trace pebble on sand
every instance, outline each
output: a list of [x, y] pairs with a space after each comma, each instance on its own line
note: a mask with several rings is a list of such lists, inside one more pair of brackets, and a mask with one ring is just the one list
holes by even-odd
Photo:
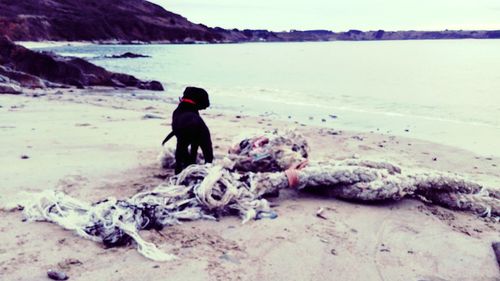
[[50, 279], [55, 280], [67, 280], [70, 278], [63, 272], [53, 270], [49, 269], [51, 270], [48, 270], [47, 275]]

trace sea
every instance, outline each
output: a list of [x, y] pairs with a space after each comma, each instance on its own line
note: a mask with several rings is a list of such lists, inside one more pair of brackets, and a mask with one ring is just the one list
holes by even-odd
[[[500, 156], [500, 40], [413, 40], [409, 41], [386, 41], [271, 43], [164, 45], [25, 44], [34, 49], [54, 52], [61, 55], [81, 57], [112, 71], [131, 74], [141, 79], [152, 79], [161, 81], [167, 90], [162, 94], [167, 101], [175, 102], [186, 86], [203, 87], [209, 92], [212, 106], [207, 110], [220, 110], [292, 121], [292, 126], [296, 123], [327, 127], [337, 130], [349, 130], [365, 132], [375, 132], [421, 139], [462, 148], [486, 156]], [[130, 52], [151, 56], [146, 58], [122, 59], [112, 59], [107, 56]]]

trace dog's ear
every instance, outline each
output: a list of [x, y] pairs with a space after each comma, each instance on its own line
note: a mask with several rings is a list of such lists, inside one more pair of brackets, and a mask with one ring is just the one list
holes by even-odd
[[210, 105], [208, 94], [204, 89], [195, 87], [186, 87], [186, 88], [183, 94], [183, 98], [191, 99], [195, 102], [197, 106], [200, 110], [208, 108]]

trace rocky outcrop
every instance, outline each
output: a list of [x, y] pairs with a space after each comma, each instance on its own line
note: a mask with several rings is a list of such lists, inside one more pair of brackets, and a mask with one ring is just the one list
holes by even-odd
[[125, 58], [149, 58], [150, 56], [139, 54], [128, 52], [125, 53], [117, 55], [106, 56], [106, 58], [118, 58], [116, 59]]
[[38, 77], [23, 72], [10, 69], [11, 68], [5, 67], [0, 65], [0, 75], [1, 75], [7, 78], [12, 81], [16, 81], [19, 85], [23, 85], [24, 87], [33, 88], [43, 88], [47, 87], [49, 83]]
[[21, 94], [22, 92], [22, 90], [18, 83], [15, 81], [13, 81], [7, 77], [2, 75], [0, 75], [0, 94]]
[[131, 42], [135, 41], [148, 42], [155, 41], [178, 42], [189, 42], [200, 41], [213, 42], [222, 40], [222, 36], [206, 26], [192, 23], [180, 15], [170, 12], [155, 4], [142, 0], [21, 0], [1, 0], [0, 5], [0, 34], [6, 35], [15, 41], [25, 40], [29, 41], [50, 40], [61, 41], [124, 41]]
[[0, 75], [15, 81], [24, 87], [35, 88], [53, 87], [63, 85], [70, 85], [82, 88], [86, 86], [132, 87], [149, 90], [162, 91], [163, 89], [161, 83], [154, 81], [142, 81], [131, 75], [110, 72], [103, 68], [95, 65], [81, 58], [63, 57], [53, 54], [36, 52], [15, 44], [3, 36], [0, 40]]

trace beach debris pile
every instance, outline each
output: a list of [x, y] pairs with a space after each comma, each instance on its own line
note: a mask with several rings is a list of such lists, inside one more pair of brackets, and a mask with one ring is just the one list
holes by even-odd
[[[300, 134], [293, 130], [288, 130], [282, 133], [275, 131], [268, 133], [270, 134], [260, 136], [244, 137], [228, 150], [228, 154], [218, 163], [230, 171], [247, 172], [272, 172], [283, 171], [293, 166], [304, 166], [307, 162], [308, 155], [310, 150], [309, 146], [305, 138]], [[158, 157], [161, 167], [165, 169], [175, 169], [175, 147], [168, 145], [163, 148]], [[197, 164], [203, 162], [202, 154], [198, 154]]]
[[[399, 200], [403, 198], [414, 198], [449, 208], [472, 212], [479, 215], [500, 218], [500, 193], [455, 175], [430, 172], [403, 172], [401, 168], [389, 163], [364, 160], [348, 160], [306, 164], [308, 148], [306, 140], [294, 133], [287, 134], [245, 139], [230, 150], [227, 159], [220, 164], [192, 165], [152, 190], [139, 193], [127, 199], [110, 198], [91, 204], [80, 201], [60, 192], [46, 191], [39, 194], [23, 205], [26, 218], [32, 221], [47, 221], [57, 223], [66, 229], [74, 231], [82, 237], [103, 243], [109, 247], [124, 245], [134, 240], [138, 247], [138, 251], [146, 257], [158, 261], [167, 261], [176, 258], [157, 249], [155, 245], [143, 240], [137, 232], [144, 229], [158, 229], [187, 221], [206, 219], [212, 220], [225, 215], [239, 215], [244, 222], [263, 217], [273, 217], [274, 213], [263, 195], [284, 189], [305, 190], [319, 190], [329, 196], [362, 201]], [[259, 169], [252, 171], [259, 161], [266, 161], [266, 166], [270, 171]]]
[[300, 134], [293, 130], [289, 130], [281, 134], [277, 130], [268, 136], [259, 136], [244, 139], [229, 150], [227, 157], [233, 165], [225, 168], [242, 172], [274, 172], [283, 171], [297, 165], [306, 165], [310, 149], [306, 139]]

